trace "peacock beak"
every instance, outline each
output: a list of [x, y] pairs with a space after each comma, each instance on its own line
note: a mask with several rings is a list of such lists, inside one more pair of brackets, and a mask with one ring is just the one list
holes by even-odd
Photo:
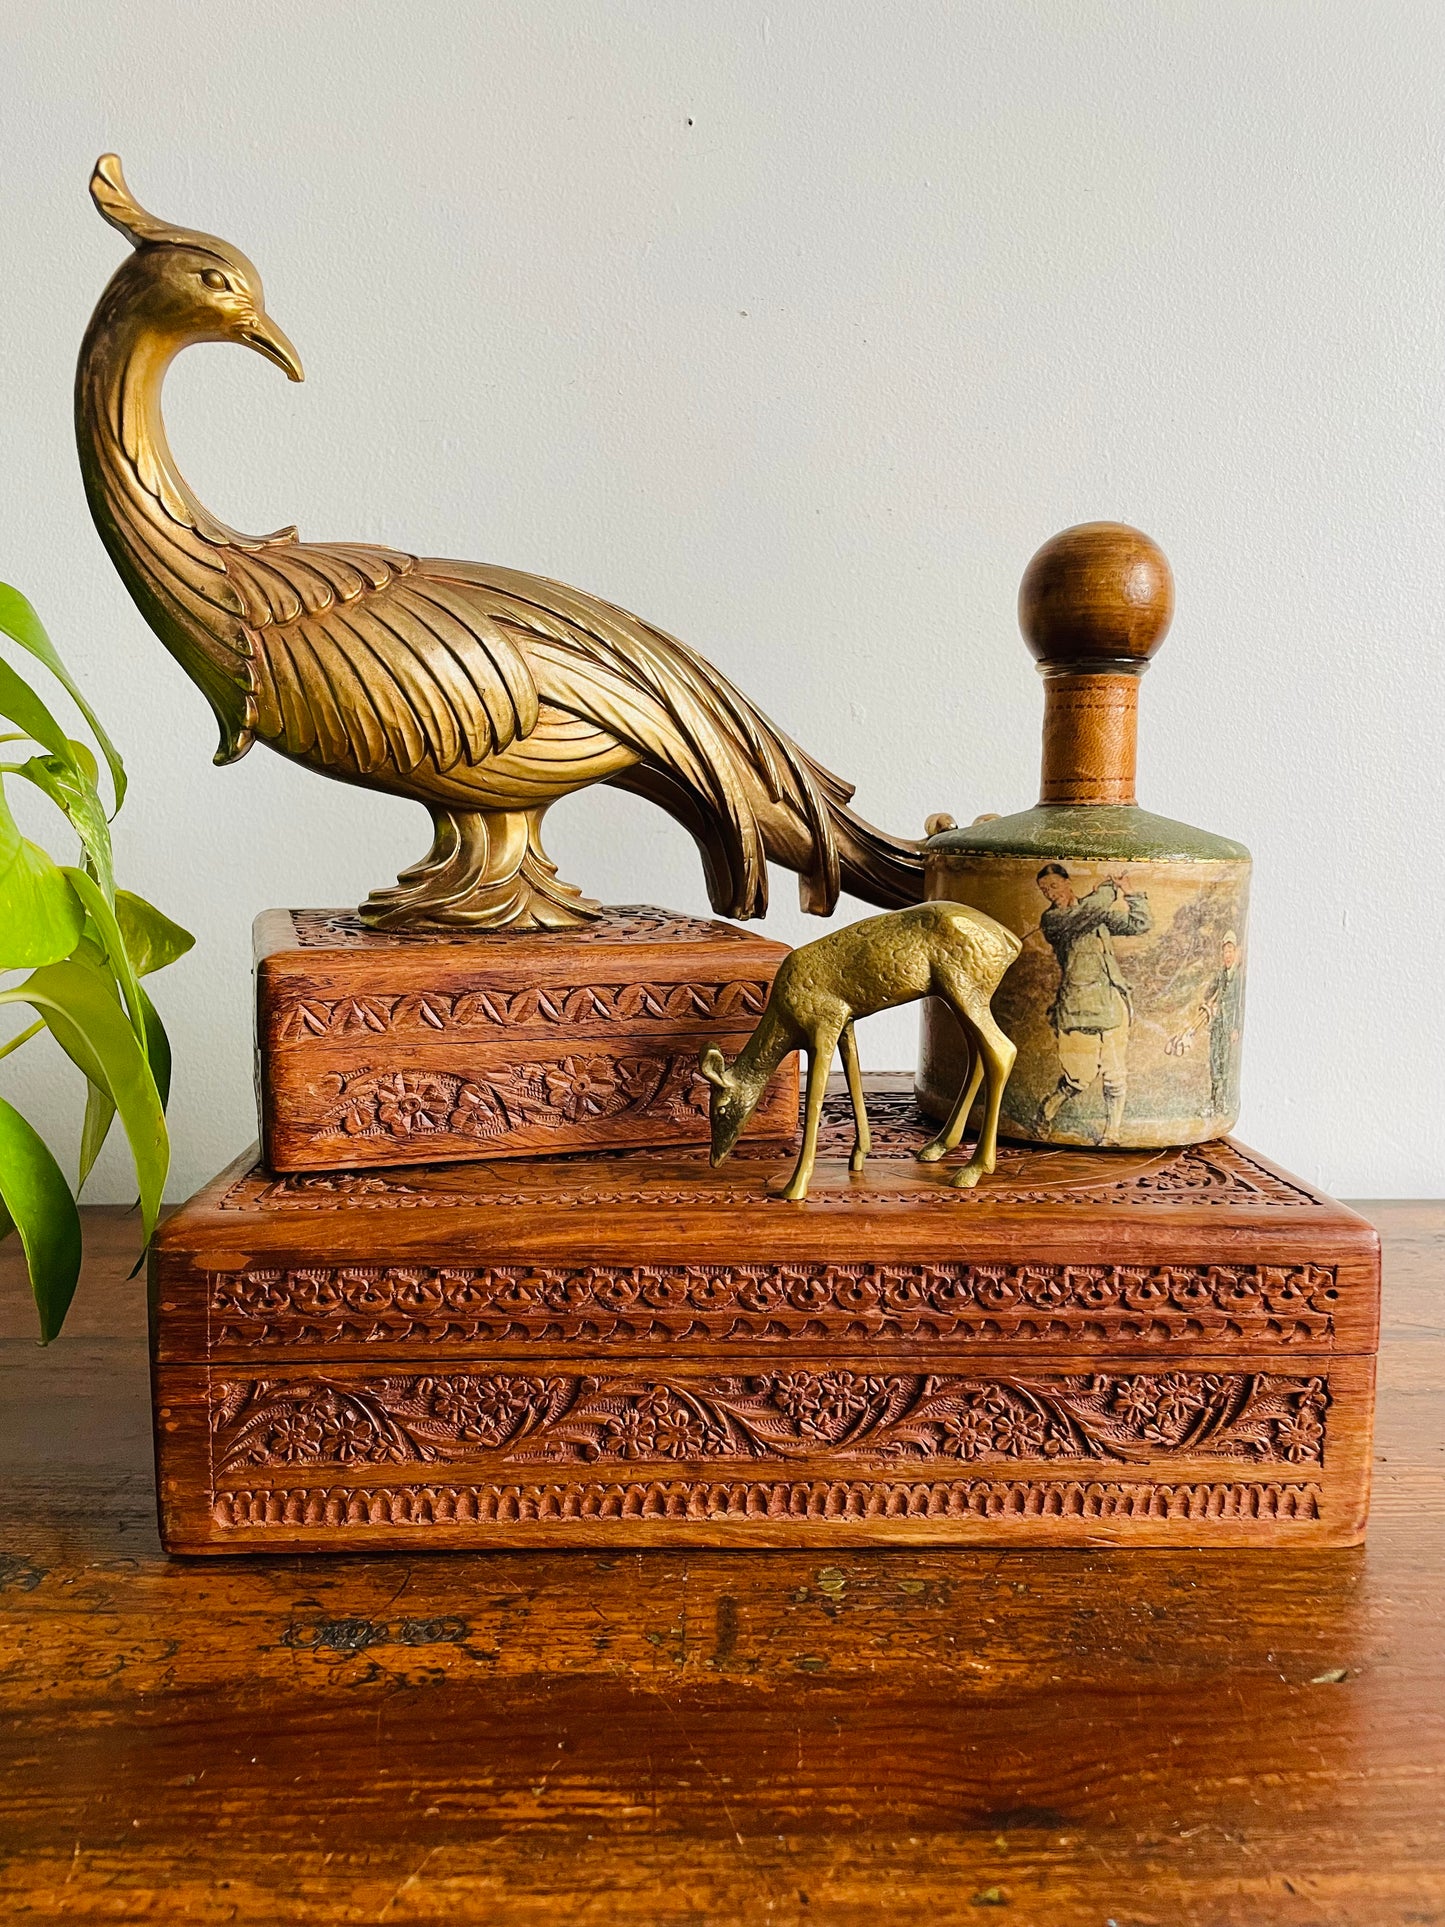
[[282, 369], [293, 382], [304, 381], [304, 374], [296, 351], [285, 335], [267, 316], [262, 315], [241, 330], [241, 334], [246, 343]]

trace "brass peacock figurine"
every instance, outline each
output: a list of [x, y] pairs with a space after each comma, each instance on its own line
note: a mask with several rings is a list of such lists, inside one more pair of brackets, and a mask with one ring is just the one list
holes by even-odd
[[266, 314], [258, 271], [233, 245], [153, 218], [132, 198], [114, 154], [98, 161], [89, 186], [96, 208], [135, 248], [107, 285], [84, 338], [76, 377], [77, 438], [91, 512], [110, 555], [144, 617], [208, 699], [220, 725], [219, 763], [234, 761], [257, 740], [327, 776], [424, 802], [436, 832], [429, 855], [360, 908], [373, 927], [563, 928], [593, 919], [599, 907], [560, 879], [540, 844], [541, 817], [556, 799], [601, 781], [638, 793], [670, 812], [698, 842], [714, 908], [739, 919], [764, 913], [769, 859], [798, 872], [804, 908], [827, 915], [842, 888], [886, 908], [923, 896], [918, 846], [877, 831], [846, 808], [853, 788], [820, 766], [711, 666], [681, 643], [617, 607], [553, 581], [501, 567], [423, 558], [366, 543], [302, 543], [293, 527], [260, 538], [237, 534], [201, 507], [176, 468], [163, 427], [160, 392], [169, 363], [182, 348], [197, 341], [243, 342], [301, 381], [297, 352]]

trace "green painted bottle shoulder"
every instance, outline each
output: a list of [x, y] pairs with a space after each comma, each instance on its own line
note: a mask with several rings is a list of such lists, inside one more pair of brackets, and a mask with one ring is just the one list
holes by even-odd
[[1014, 856], [1089, 859], [1201, 862], [1249, 862], [1250, 851], [1240, 842], [1153, 814], [1133, 804], [1037, 805], [1027, 811], [938, 832], [925, 843], [925, 856]]

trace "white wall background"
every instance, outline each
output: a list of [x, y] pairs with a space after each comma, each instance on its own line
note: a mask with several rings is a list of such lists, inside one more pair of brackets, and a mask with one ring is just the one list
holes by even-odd
[[[1243, 1136], [1346, 1195], [1442, 1190], [1442, 633], [1445, 629], [1445, 13], [1436, 0], [873, 0], [318, 0], [203, 6], [181, 0], [0, 0], [0, 574], [29, 592], [125, 749], [135, 788], [117, 830], [122, 877], [192, 927], [197, 951], [155, 986], [176, 1043], [174, 1195], [201, 1183], [250, 1136], [249, 921], [265, 905], [352, 903], [425, 847], [422, 811], [327, 784], [259, 749], [233, 770], [213, 770], [210, 713], [135, 613], [90, 527], [73, 456], [69, 391], [80, 332], [123, 247], [85, 196], [94, 156], [115, 147], [140, 198], [163, 216], [225, 234], [250, 253], [309, 373], [305, 388], [231, 348], [185, 356], [167, 391], [172, 444], [203, 501], [239, 528], [390, 541], [555, 574], [632, 607], [699, 646], [819, 756], [856, 780], [866, 814], [909, 833], [932, 811], [1013, 810], [1035, 798], [1040, 693], [1013, 624], [1018, 574], [1041, 539], [1082, 518], [1123, 518], [1152, 532], [1175, 563], [1180, 613], [1145, 686], [1140, 794], [1151, 807], [1244, 838], [1257, 856]], [[685, 834], [639, 802], [594, 791], [549, 819], [563, 873], [608, 898], [707, 907]], [[36, 1047], [3, 1064], [3, 1087], [61, 1142], [80, 1116], [64, 1061]], [[865, 1062], [912, 1063], [912, 1013], [865, 1027]], [[792, 940], [815, 931], [779, 874], [770, 928]], [[112, 1146], [93, 1195], [125, 1198], [128, 1168]]]

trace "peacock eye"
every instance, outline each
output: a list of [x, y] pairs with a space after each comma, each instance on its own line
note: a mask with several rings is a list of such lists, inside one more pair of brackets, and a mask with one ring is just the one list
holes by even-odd
[[218, 291], [230, 291], [231, 285], [226, 276], [219, 270], [212, 268], [207, 268], [201, 272], [200, 279], [207, 288]]

